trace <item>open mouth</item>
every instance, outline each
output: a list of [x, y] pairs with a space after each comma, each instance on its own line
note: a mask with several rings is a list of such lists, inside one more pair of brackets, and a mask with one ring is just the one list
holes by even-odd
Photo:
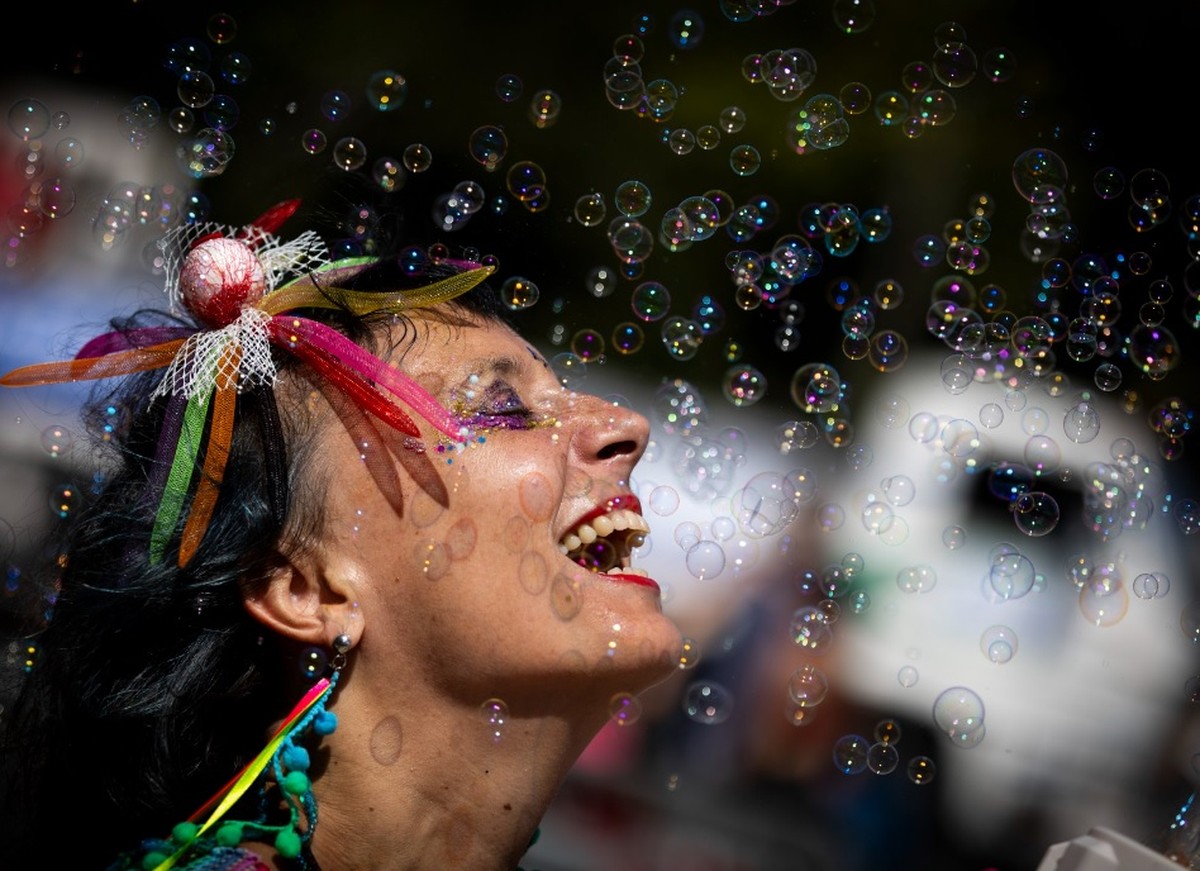
[[635, 496], [630, 494], [615, 497], [589, 512], [564, 534], [559, 543], [560, 552], [570, 560], [592, 572], [648, 577], [647, 573], [630, 565], [632, 551], [643, 543], [650, 528], [640, 512], [640, 504]]

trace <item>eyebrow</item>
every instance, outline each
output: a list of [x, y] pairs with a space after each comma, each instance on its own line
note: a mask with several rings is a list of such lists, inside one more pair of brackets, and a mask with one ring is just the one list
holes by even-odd
[[476, 359], [469, 364], [467, 379], [473, 376], [492, 375], [509, 376], [520, 373], [523, 369], [522, 362], [510, 355], [501, 355]]

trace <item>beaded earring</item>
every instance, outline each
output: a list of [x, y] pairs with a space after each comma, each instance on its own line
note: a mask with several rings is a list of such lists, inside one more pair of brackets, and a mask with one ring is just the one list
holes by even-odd
[[[326, 708], [353, 646], [350, 636], [341, 633], [334, 640], [329, 676], [320, 678], [298, 703], [264, 749], [239, 774], [183, 822], [174, 826], [170, 838], [144, 840], [139, 851], [110, 867], [109, 871], [136, 869], [143, 871], [168, 871], [173, 868], [195, 871], [221, 871], [225, 869], [246, 869], [253, 856], [238, 845], [247, 840], [269, 842], [284, 859], [297, 859], [311, 840], [317, 824], [317, 806], [309, 773], [310, 753], [300, 742], [309, 733], [322, 739], [337, 729], [337, 716]], [[224, 816], [257, 781], [259, 788], [260, 817], [253, 820], [223, 820]], [[268, 768], [281, 801], [288, 807], [288, 818], [282, 823], [268, 822], [271, 801], [266, 782], [259, 779]]]

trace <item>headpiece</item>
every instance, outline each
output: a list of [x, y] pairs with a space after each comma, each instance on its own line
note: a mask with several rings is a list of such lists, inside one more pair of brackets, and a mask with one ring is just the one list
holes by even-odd
[[[271, 348], [279, 348], [297, 357], [365, 410], [395, 429], [412, 437], [421, 435], [413, 419], [391, 400], [397, 397], [442, 434], [458, 442], [465, 439], [461, 426], [431, 394], [395, 367], [369, 353], [333, 328], [293, 312], [314, 308], [343, 309], [359, 316], [377, 312], [400, 312], [453, 299], [484, 281], [495, 268], [468, 261], [448, 261], [460, 271], [421, 287], [381, 293], [346, 290], [341, 285], [377, 260], [366, 256], [332, 261], [324, 242], [311, 230], [286, 243], [273, 234], [299, 207], [298, 199], [280, 203], [242, 229], [211, 223], [186, 224], [169, 231], [159, 243], [164, 255], [165, 291], [174, 309], [190, 312], [198, 325], [145, 327], [106, 333], [87, 342], [72, 360], [25, 366], [0, 376], [0, 385], [14, 387], [97, 379], [156, 369], [166, 370], [151, 398], [166, 397], [167, 405], [158, 445], [151, 496], [157, 503], [149, 544], [150, 563], [161, 562], [191, 493], [191, 502], [178, 551], [179, 567], [186, 566], [199, 547], [215, 506], [233, 436], [238, 396], [245, 391], [274, 385], [276, 374]], [[206, 436], [202, 473], [196, 476], [197, 462]]]

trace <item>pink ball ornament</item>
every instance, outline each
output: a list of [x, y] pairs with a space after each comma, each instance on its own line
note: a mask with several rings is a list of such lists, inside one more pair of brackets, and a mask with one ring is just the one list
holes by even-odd
[[210, 326], [223, 328], [237, 319], [243, 306], [256, 302], [263, 297], [267, 284], [265, 271], [258, 257], [245, 243], [231, 238], [218, 237], [203, 241], [190, 250], [184, 258], [180, 278], [181, 293], [184, 304], [196, 316]]

